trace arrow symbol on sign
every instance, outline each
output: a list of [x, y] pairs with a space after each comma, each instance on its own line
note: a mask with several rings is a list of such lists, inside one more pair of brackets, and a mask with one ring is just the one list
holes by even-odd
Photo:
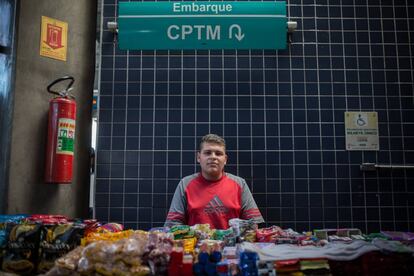
[[233, 31], [233, 29], [237, 29], [236, 30], [235, 36], [238, 41], [241, 41], [244, 37], [245, 36], [242, 32], [241, 28], [238, 24], [234, 24], [229, 27], [229, 39], [232, 39]]

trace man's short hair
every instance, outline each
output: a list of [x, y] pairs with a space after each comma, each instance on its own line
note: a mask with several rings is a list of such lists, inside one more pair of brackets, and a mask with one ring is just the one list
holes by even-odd
[[220, 145], [224, 147], [225, 150], [226, 148], [226, 144], [224, 138], [221, 137], [215, 134], [208, 134], [204, 136], [201, 139], [199, 146], [199, 148], [200, 152], [202, 148], [204, 143], [211, 143]]

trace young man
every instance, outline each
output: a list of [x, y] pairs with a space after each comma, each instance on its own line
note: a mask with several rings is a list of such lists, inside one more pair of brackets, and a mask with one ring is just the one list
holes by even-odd
[[181, 180], [176, 189], [166, 221], [164, 226], [171, 226], [181, 224], [189, 225], [200, 224], [209, 224], [212, 229], [226, 229], [229, 227], [228, 222], [231, 218], [250, 219], [257, 223], [265, 222], [253, 198], [245, 180], [237, 176], [224, 172], [224, 168], [227, 162], [226, 147], [224, 139], [217, 135], [213, 134], [207, 134], [201, 139], [199, 152], [197, 154], [197, 160], [201, 168], [201, 172], [186, 177]]

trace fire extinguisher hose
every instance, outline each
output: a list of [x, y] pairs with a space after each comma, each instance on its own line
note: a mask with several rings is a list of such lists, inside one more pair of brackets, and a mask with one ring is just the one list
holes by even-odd
[[[74, 81], [74, 77], [70, 76], [65, 76], [60, 78], [59, 78], [54, 81], [47, 86], [47, 90], [49, 93], [64, 97], [69, 97], [74, 99], [75, 97], [71, 94], [68, 93], [73, 89], [72, 86], [75, 80]], [[66, 80], [70, 80], [70, 81], [67, 86], [66, 89], [60, 91], [52, 90], [52, 87], [58, 83]]]

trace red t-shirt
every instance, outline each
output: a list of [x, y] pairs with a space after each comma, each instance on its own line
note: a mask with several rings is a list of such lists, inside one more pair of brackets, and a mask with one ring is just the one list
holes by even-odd
[[227, 173], [224, 174], [222, 178], [216, 181], [208, 181], [199, 173], [184, 178], [180, 182], [175, 192], [168, 215], [167, 214], [166, 226], [171, 226], [177, 224], [185, 224], [189, 225], [200, 224], [209, 224], [212, 229], [225, 229], [229, 228], [228, 221], [233, 218], [252, 219], [257, 223], [263, 222], [263, 219], [244, 179]]

